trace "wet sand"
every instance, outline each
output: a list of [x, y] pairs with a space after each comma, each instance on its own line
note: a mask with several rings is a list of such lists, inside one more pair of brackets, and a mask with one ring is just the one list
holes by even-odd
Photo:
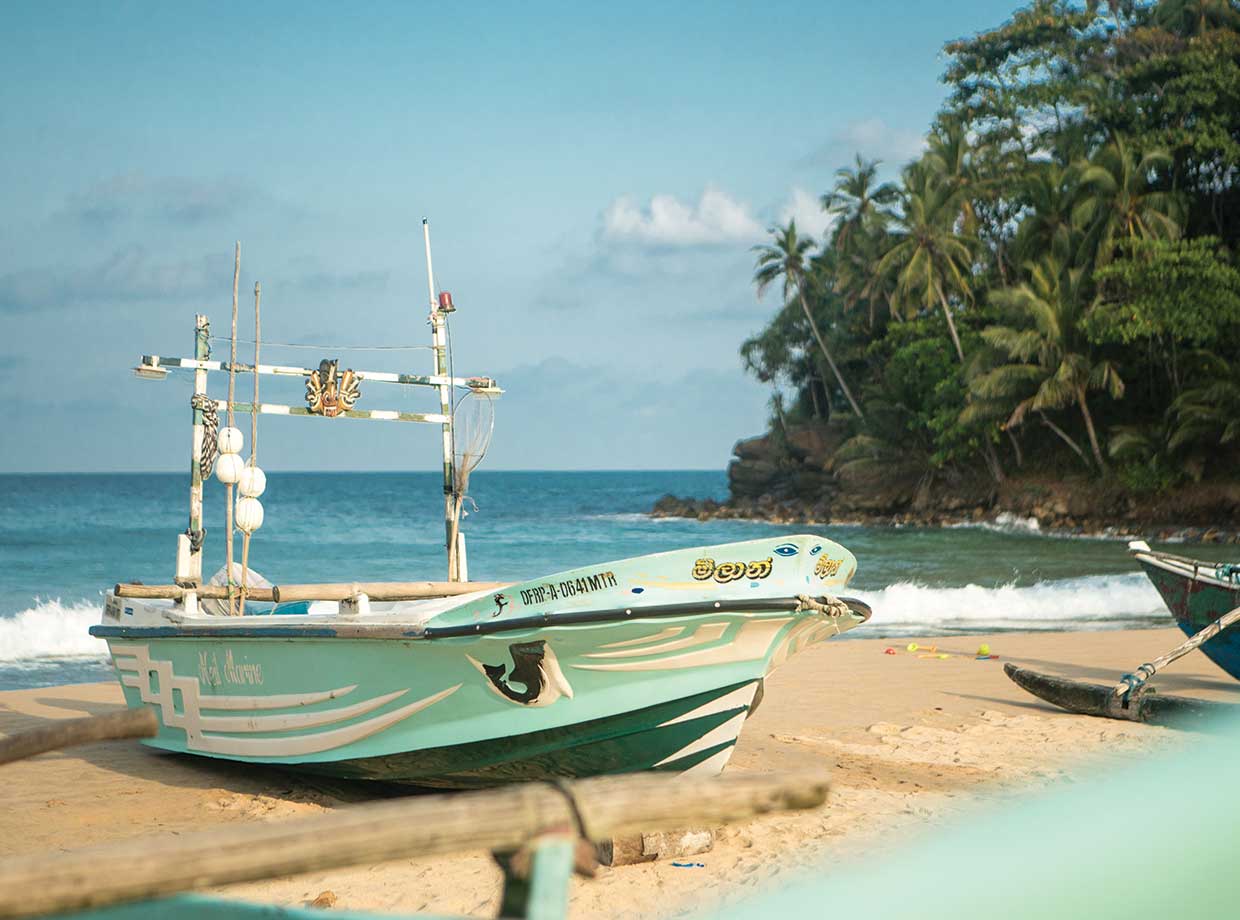
[[[765, 700], [748, 722], [727, 771], [825, 770], [833, 780], [829, 804], [816, 812], [767, 817], [721, 830], [713, 850], [693, 859], [704, 867], [678, 868], [663, 862], [601, 870], [597, 878], [573, 882], [573, 916], [675, 916], [750, 893], [754, 886], [807, 870], [830, 872], [846, 861], [880, 859], [884, 851], [974, 809], [995, 808], [1014, 795], [1087, 774], [1128, 755], [1185, 743], [1193, 736], [1155, 727], [1065, 714], [1028, 696], [1002, 674], [1008, 660], [1064, 675], [1106, 682], [1180, 643], [1184, 636], [1174, 629], [995, 635], [937, 639], [861, 640], [826, 643], [792, 659], [767, 680]], [[275, 770], [174, 755], [125, 742], [96, 744], [0, 767], [0, 855], [60, 850], [143, 835], [180, 833], [224, 823], [271, 820], [334, 808], [373, 795], [364, 785], [311, 784]], [[229, 887], [222, 894], [283, 905], [301, 905], [330, 889], [338, 908], [410, 913], [419, 910], [494, 915], [500, 875], [485, 852], [452, 857], [413, 859]], [[108, 712], [123, 705], [115, 684], [89, 684], [0, 693], [0, 732], [9, 733], [42, 721]], [[1240, 703], [1240, 685], [1195, 652], [1154, 681], [1160, 691]], [[907, 652], [908, 642], [937, 645], [944, 659]], [[1000, 659], [977, 662], [973, 652], [984, 642]]]

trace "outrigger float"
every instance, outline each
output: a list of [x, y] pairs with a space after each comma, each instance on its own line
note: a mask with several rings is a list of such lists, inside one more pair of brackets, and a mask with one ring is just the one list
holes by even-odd
[[[323, 360], [317, 369], [260, 364], [257, 286], [254, 364], [236, 361], [236, 273], [230, 361], [212, 360], [207, 318], [196, 318], [194, 358], [144, 357], [136, 372], [154, 378], [180, 368], [194, 374], [188, 531], [178, 536], [175, 577], [171, 585], [119, 584], [107, 593], [102, 622], [90, 634], [106, 640], [129, 707], [149, 707], [160, 717], [158, 736], [146, 742], [168, 750], [348, 777], [448, 788], [648, 770], [715, 775], [727, 764], [745, 719], [761, 699], [764, 679], [786, 656], [866, 622], [871, 610], [861, 601], [836, 597], [856, 572], [856, 560], [846, 548], [813, 534], [676, 550], [574, 569], [515, 584], [468, 583], [460, 514], [472, 460], [454, 449], [457, 392], [490, 400], [502, 391], [491, 377], [451, 377], [446, 321], [453, 300], [434, 286], [428, 230], [424, 222], [435, 371], [431, 375], [340, 370], [336, 360]], [[253, 451], [258, 414], [312, 417], [422, 422], [443, 427], [447, 582], [267, 584], [248, 569], [251, 536], [261, 524], [264, 481]], [[203, 583], [203, 480], [213, 472], [228, 485], [227, 564], [209, 583]], [[358, 408], [362, 387], [374, 383], [437, 390], [440, 412], [416, 413]], [[306, 407], [260, 403], [257, 383], [263, 375], [299, 376], [306, 381]], [[251, 456], [241, 461], [242, 434], [230, 424], [233, 413], [251, 414]], [[207, 379], [215, 371], [229, 374], [229, 398], [208, 396]], [[237, 374], [253, 375], [252, 402], [233, 398]], [[243, 533], [242, 565], [232, 561], [233, 529]]]
[[1129, 543], [1129, 553], [1136, 559], [1159, 592], [1179, 628], [1189, 637], [1183, 644], [1126, 674], [1115, 684], [1107, 685], [1090, 683], [1049, 675], [1007, 663], [1004, 670], [1015, 683], [1034, 695], [1068, 711], [1095, 716], [1189, 728], [1209, 728], [1220, 723], [1220, 718], [1240, 712], [1240, 705], [1156, 693], [1146, 682], [1170, 664], [1198, 648], [1232, 677], [1240, 680], [1240, 615], [1240, 565], [1208, 562], [1154, 550], [1144, 540]]

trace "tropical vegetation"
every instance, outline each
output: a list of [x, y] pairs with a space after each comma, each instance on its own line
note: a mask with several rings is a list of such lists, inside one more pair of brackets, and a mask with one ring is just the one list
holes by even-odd
[[819, 422], [845, 427], [849, 439], [838, 455], [845, 462], [898, 460], [929, 472], [976, 470], [997, 482], [1023, 471], [1069, 471], [1122, 483], [1134, 491], [1164, 490], [1187, 480], [1234, 475], [1240, 449], [1240, 6], [1231, 0], [1071, 2], [1037, 0], [994, 29], [947, 44], [946, 101], [930, 127], [920, 157], [897, 168], [858, 154], [820, 198], [832, 220], [823, 240], [811, 240], [790, 221], [758, 249], [754, 280], [760, 293], [778, 282], [785, 306], [740, 348], [745, 367], [777, 391], [774, 427]]

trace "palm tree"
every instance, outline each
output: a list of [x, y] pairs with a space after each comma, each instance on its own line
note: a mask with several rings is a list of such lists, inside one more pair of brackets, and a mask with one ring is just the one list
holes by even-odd
[[957, 232], [956, 225], [960, 211], [959, 196], [952, 184], [941, 180], [929, 164], [915, 163], [906, 170], [901, 213], [893, 218], [892, 244], [879, 263], [879, 271], [896, 275], [896, 299], [908, 315], [923, 309], [929, 311], [941, 307], [960, 362], [964, 363], [964, 355], [948, 300], [953, 295], [966, 300], [970, 292], [971, 238]]
[[1021, 184], [1021, 194], [1030, 209], [1017, 228], [1014, 244], [1018, 255], [1026, 259], [1034, 259], [1045, 253], [1050, 253], [1065, 261], [1071, 258], [1073, 235], [1072, 212], [1079, 191], [1078, 170], [1074, 167], [1065, 167], [1051, 161], [1031, 165], [1030, 170]]
[[1112, 362], [1093, 358], [1079, 323], [1087, 307], [1085, 292], [1087, 283], [1083, 268], [1065, 268], [1056, 257], [1047, 254], [1042, 261], [1029, 267], [1030, 277], [1026, 283], [992, 292], [991, 303], [1008, 311], [1019, 324], [1010, 326], [989, 326], [981, 334], [991, 346], [1013, 360], [971, 380], [971, 390], [983, 400], [1009, 399], [1027, 392], [1014, 406], [1004, 428], [1019, 426], [1030, 411], [1035, 411], [1078, 455], [1085, 456], [1075, 441], [1045, 416], [1046, 411], [1076, 405], [1081, 413], [1095, 462], [1102, 471], [1107, 470], [1087, 397], [1087, 391], [1105, 389], [1116, 399], [1122, 397], [1125, 387]]
[[825, 359], [857, 417], [864, 420], [864, 414], [854, 398], [817, 326], [806, 298], [806, 254], [814, 245], [812, 238], [798, 236], [794, 220], [790, 220], [786, 228], [770, 228], [775, 243], [752, 247], [758, 254], [754, 276], [758, 297], [762, 296], [772, 283], [781, 279], [784, 301], [788, 302], [794, 291]]
[[1154, 189], [1150, 182], [1157, 170], [1172, 165], [1172, 157], [1165, 151], [1156, 149], [1143, 153], [1132, 151], [1123, 137], [1115, 136], [1110, 143], [1099, 149], [1080, 173], [1082, 196], [1072, 212], [1073, 225], [1086, 232], [1077, 261], [1083, 265], [1088, 255], [1099, 268], [1111, 260], [1117, 241], [1125, 239], [1176, 239], [1180, 231], [1178, 198], [1171, 193]]
[[1196, 381], [1176, 398], [1171, 407], [1176, 417], [1176, 425], [1169, 444], [1172, 450], [1194, 444], [1214, 447], [1240, 441], [1240, 414], [1236, 411], [1240, 403], [1240, 361], [1229, 361], [1210, 352], [1200, 351], [1191, 356], [1197, 364]]
[[885, 247], [886, 223], [890, 216], [885, 208], [898, 200], [899, 190], [893, 183], [877, 183], [878, 160], [866, 161], [858, 154], [855, 158], [855, 167], [836, 170], [837, 180], [833, 190], [820, 198], [824, 210], [841, 218], [831, 241], [836, 257], [832, 278], [834, 289], [840, 293], [848, 310], [862, 301], [868, 302], [870, 330], [875, 329], [877, 306], [887, 300], [886, 281], [874, 271]]
[[850, 237], [877, 222], [881, 225], [885, 217], [882, 208], [893, 204], [898, 199], [898, 188], [891, 183], [877, 184], [877, 173], [880, 162], [876, 160], [866, 161], [857, 153], [854, 168], [843, 167], [836, 172], [837, 180], [833, 190], [820, 198], [823, 209], [842, 218], [834, 239], [835, 247], [843, 249], [848, 243]]
[[942, 116], [934, 125], [927, 137], [927, 149], [923, 157], [923, 161], [939, 181], [946, 182], [956, 194], [963, 230], [971, 235], [975, 232], [978, 220], [973, 200], [974, 193], [980, 190], [978, 178], [974, 169], [967, 129], [960, 118]]

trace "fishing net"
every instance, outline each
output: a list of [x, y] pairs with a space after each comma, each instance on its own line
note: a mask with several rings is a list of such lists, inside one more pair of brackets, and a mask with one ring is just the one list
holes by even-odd
[[453, 413], [455, 449], [455, 480], [454, 485], [458, 506], [463, 503], [467, 495], [470, 476], [481, 463], [489, 449], [494, 431], [494, 399], [491, 395], [471, 390], [455, 407]]

